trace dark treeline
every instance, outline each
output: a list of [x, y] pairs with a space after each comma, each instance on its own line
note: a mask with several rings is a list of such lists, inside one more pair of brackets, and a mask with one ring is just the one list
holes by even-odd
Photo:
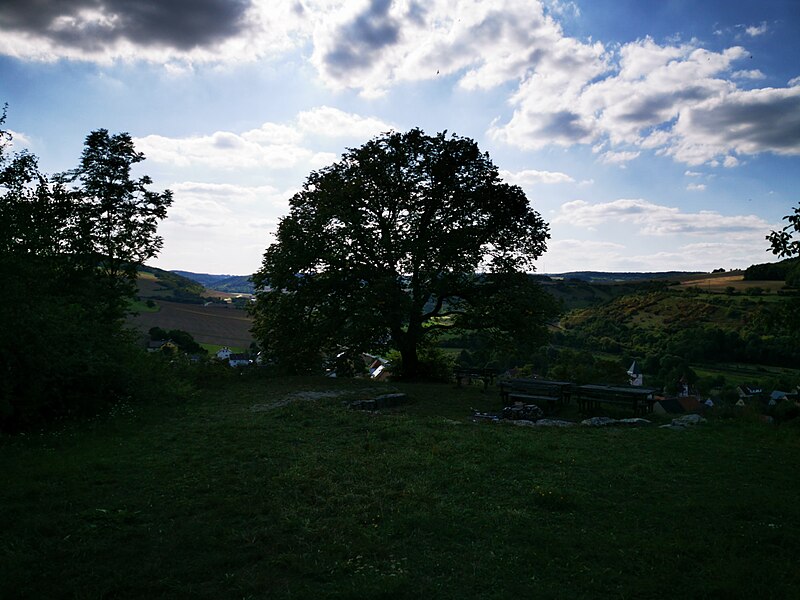
[[800, 258], [792, 258], [773, 263], [753, 264], [744, 271], [744, 280], [756, 281], [760, 280], [785, 281], [790, 284], [800, 287]]

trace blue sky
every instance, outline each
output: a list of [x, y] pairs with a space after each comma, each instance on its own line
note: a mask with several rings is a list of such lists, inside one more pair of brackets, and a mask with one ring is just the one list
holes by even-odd
[[729, 1], [549, 0], [355, 0], [71, 0], [5, 0], [0, 7], [0, 101], [9, 103], [7, 125], [15, 134], [15, 145], [38, 154], [43, 171], [56, 172], [75, 167], [86, 135], [95, 128], [129, 132], [147, 157], [142, 167], [160, 187], [174, 190], [175, 202], [160, 230], [166, 243], [154, 266], [206, 272], [245, 274], [255, 271], [290, 198], [311, 171], [334, 161], [343, 151], [387, 130], [420, 127], [430, 133], [445, 130], [473, 138], [491, 155], [506, 180], [522, 186], [534, 208], [550, 223], [552, 239], [537, 269], [542, 272], [581, 270], [631, 271], [736, 268], [773, 259], [764, 238], [797, 203], [800, 178], [800, 3], [796, 0]]

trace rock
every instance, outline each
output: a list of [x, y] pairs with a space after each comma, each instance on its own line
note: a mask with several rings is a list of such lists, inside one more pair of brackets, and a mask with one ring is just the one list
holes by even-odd
[[592, 417], [581, 421], [581, 425], [585, 426], [600, 427], [617, 424], [619, 422], [615, 419], [607, 417]]
[[508, 419], [518, 420], [518, 419], [535, 421], [544, 417], [544, 414], [541, 408], [534, 404], [528, 404], [526, 405], [518, 404], [516, 405], [504, 407], [503, 412], [503, 418]]
[[639, 426], [650, 425], [652, 422], [646, 419], [637, 417], [638, 418], [630, 418], [620, 419], [617, 423], [621, 425], [634, 426]]
[[544, 419], [540, 419], [535, 422], [535, 426], [556, 427], [569, 427], [577, 425], [575, 422], [568, 421], [556, 419], [550, 419], [546, 418]]
[[510, 423], [517, 426], [524, 426], [531, 427], [536, 425], [536, 422], [531, 420], [521, 419], [516, 419], [518, 420], [507, 421]]
[[688, 414], [682, 416], [678, 418], [673, 419], [671, 424], [683, 427], [695, 426], [699, 424], [707, 422], [705, 418], [697, 414]]
[[662, 425], [658, 427], [661, 428], [675, 430], [686, 431], [687, 427], [679, 425], [673, 424], [665, 424], [667, 425]]
[[472, 417], [474, 423], [480, 420], [487, 420], [492, 422], [496, 422], [500, 421], [500, 417], [498, 415], [491, 413], [483, 413], [475, 411]]

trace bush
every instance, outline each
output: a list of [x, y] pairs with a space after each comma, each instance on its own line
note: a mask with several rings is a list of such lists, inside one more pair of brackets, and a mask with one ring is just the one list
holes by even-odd
[[777, 422], [786, 422], [795, 420], [800, 417], [800, 406], [795, 401], [786, 399], [782, 401], [775, 407], [773, 415]]
[[[418, 350], [419, 367], [418, 379], [429, 381], [448, 382], [452, 379], [454, 369], [456, 365], [455, 357], [447, 354], [439, 348], [434, 346], [424, 346]], [[391, 351], [387, 354], [387, 358], [391, 364], [391, 371], [394, 373], [402, 373], [402, 358], [399, 352], [395, 351]]]

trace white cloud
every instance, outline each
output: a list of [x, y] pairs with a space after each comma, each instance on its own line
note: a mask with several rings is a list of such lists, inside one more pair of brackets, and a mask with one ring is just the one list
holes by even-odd
[[316, 152], [306, 146], [316, 137], [331, 137], [356, 140], [362, 142], [379, 133], [395, 128], [391, 125], [374, 117], [365, 117], [324, 106], [299, 113], [293, 122], [287, 124], [265, 123], [259, 128], [239, 133], [219, 131], [212, 134], [185, 138], [172, 138], [156, 135], [145, 136], [135, 140], [136, 147], [152, 161], [183, 167], [203, 165], [224, 169], [234, 169], [268, 167], [274, 169], [287, 169], [304, 163], [314, 168], [323, 166], [336, 160], [338, 156], [328, 152]]
[[[289, 50], [307, 49], [321, 81], [333, 89], [353, 89], [368, 97], [377, 97], [400, 83], [450, 78], [465, 90], [484, 90], [508, 84], [513, 113], [507, 121], [491, 124], [488, 133], [492, 138], [526, 150], [578, 144], [606, 145], [603, 161], [621, 164], [637, 150], [648, 149], [688, 164], [720, 164], [729, 156], [764, 153], [800, 154], [796, 77], [787, 88], [739, 89], [736, 82], [751, 84], [766, 77], [759, 69], [733, 69], [749, 52], [739, 45], [715, 52], [702, 48], [699, 41], [659, 43], [648, 37], [615, 47], [567, 36], [558, 20], [579, 13], [576, 3], [559, 0], [504, 0], [492, 3], [473, 0], [359, 0], [345, 3], [333, 0], [254, 0], [250, 3], [206, 0], [189, 22], [176, 3], [141, 0], [136, 10], [128, 0], [109, 0], [100, 4], [83, 0], [72, 3], [14, 3], [0, 7], [0, 22], [8, 23], [0, 37], [0, 53], [23, 59], [56, 60], [63, 58], [104, 62], [145, 60], [162, 64], [173, 73], [191, 72], [194, 64], [209, 63], [229, 64], [278, 57]], [[307, 159], [296, 155], [299, 134], [336, 135], [346, 131], [364, 138], [380, 133], [385, 124], [375, 119], [355, 119], [326, 106], [299, 115], [290, 132], [264, 128], [238, 135], [245, 162], [260, 165], [272, 155], [267, 148], [289, 148], [286, 162]], [[738, 29], [752, 37], [762, 35], [769, 30], [766, 23]], [[208, 156], [200, 139], [187, 148]]]
[[186, 181], [170, 185], [174, 193], [174, 204], [170, 207], [168, 217], [159, 229], [165, 240], [164, 248], [157, 262], [167, 268], [180, 268], [205, 272], [221, 272], [252, 273], [257, 269], [264, 250], [271, 240], [280, 218], [288, 212], [288, 201], [297, 189], [280, 190], [271, 186], [245, 186], [233, 184], [215, 184]]
[[[370, 97], [381, 95], [392, 85], [405, 81], [430, 80], [455, 74], [464, 89], [487, 89], [511, 80], [519, 79], [540, 68], [551, 70], [547, 63], [567, 66], [584, 45], [563, 35], [560, 25], [545, 11], [541, 2], [534, 0], [509, 0], [491, 3], [472, 0], [432, 0], [423, 4], [412, 0], [370, 0], [350, 4], [317, 20], [314, 27], [312, 60], [326, 84], [335, 88], [353, 88]], [[557, 9], [568, 9], [568, 4], [556, 3]]]
[[[31, 148], [32, 144], [31, 138], [24, 133], [8, 129], [6, 131], [11, 137], [10, 142], [7, 142], [7, 151], [9, 150], [18, 151], [27, 148]], [[5, 140], [0, 140], [1, 141], [5, 142]]]
[[733, 90], [722, 95], [705, 100], [683, 110], [673, 128], [675, 138], [671, 145], [664, 149], [666, 153], [687, 164], [694, 165], [722, 159], [731, 152], [749, 155], [765, 152], [788, 155], [800, 155], [800, 87], [788, 88], [769, 88], [753, 90]]
[[745, 30], [748, 35], [752, 37], [756, 37], [762, 35], [767, 32], [768, 28], [766, 22], [762, 22], [760, 26], [748, 26]]
[[[759, 70], [741, 70], [731, 73], [731, 66], [750, 54], [741, 46], [715, 52], [698, 47], [697, 42], [663, 46], [646, 38], [620, 46], [617, 55], [619, 68], [615, 70], [608, 54], [599, 51], [594, 57], [588, 52], [580, 67], [561, 74], [540, 69], [523, 81], [511, 100], [515, 110], [508, 123], [494, 123], [488, 132], [495, 138], [524, 149], [537, 149], [550, 145], [593, 144], [595, 149], [605, 148], [604, 162], [623, 161], [632, 146], [656, 151], [688, 164], [720, 163], [733, 154], [755, 154], [770, 152], [780, 154], [800, 154], [800, 139], [798, 87], [739, 90], [732, 78], [752, 80], [764, 77]], [[617, 150], [621, 144], [629, 147], [624, 151]]]
[[297, 125], [302, 134], [330, 137], [363, 139], [365, 141], [380, 134], [396, 129], [395, 126], [374, 117], [364, 117], [352, 113], [348, 113], [332, 107], [322, 106], [297, 114]]
[[737, 167], [740, 163], [740, 162], [736, 157], [729, 155], [724, 158], [723, 162], [723, 166], [727, 168]]
[[687, 191], [705, 191], [706, 189], [706, 185], [704, 184], [697, 184], [691, 183], [686, 186]]
[[153, 162], [165, 163], [180, 167], [199, 165], [209, 166], [221, 169], [242, 169], [264, 167], [279, 169], [292, 167], [304, 161], [308, 161], [313, 155], [312, 151], [303, 147], [285, 144], [271, 144], [255, 141], [249, 135], [219, 131], [210, 135], [176, 139], [157, 135], [151, 135], [134, 139], [137, 149], [143, 152]]
[[602, 162], [609, 164], [623, 165], [626, 163], [637, 158], [641, 153], [637, 151], [606, 151], [601, 157]]
[[578, 17], [581, 15], [581, 11], [578, 5], [574, 1], [554, 0], [546, 0], [546, 4], [551, 13], [561, 16], [570, 16]]
[[620, 199], [606, 203], [590, 204], [582, 200], [571, 201], [564, 204], [552, 222], [587, 228], [591, 228], [610, 223], [629, 223], [638, 226], [637, 234], [653, 236], [681, 235], [700, 236], [725, 236], [731, 239], [747, 238], [758, 239], [762, 245], [764, 237], [770, 230], [771, 225], [756, 215], [725, 216], [715, 211], [702, 211], [694, 213], [687, 213], [677, 208], [660, 205], [641, 199]]
[[574, 178], [564, 173], [559, 172], [532, 170], [524, 170], [516, 172], [502, 170], [499, 173], [502, 180], [515, 185], [546, 184], [571, 183], [575, 182]]
[[750, 70], [741, 70], [733, 72], [731, 76], [735, 79], [761, 80], [766, 78], [766, 75], [758, 69], [752, 69]]
[[703, 176], [703, 173], [692, 171], [687, 169], [684, 173], [685, 176], [690, 177], [699, 177]]
[[726, 241], [685, 244], [667, 244], [666, 248], [645, 252], [616, 243], [573, 239], [561, 239], [552, 241], [546, 254], [541, 260], [541, 272], [557, 273], [592, 270], [618, 272], [709, 271], [719, 267], [732, 268], [741, 268], [766, 260], [762, 239], [753, 239], [731, 243]]

